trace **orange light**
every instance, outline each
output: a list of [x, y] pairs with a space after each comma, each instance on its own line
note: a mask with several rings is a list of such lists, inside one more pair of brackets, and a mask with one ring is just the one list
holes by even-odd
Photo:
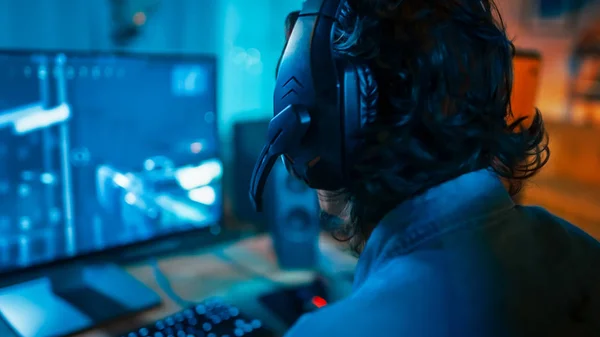
[[312, 303], [315, 307], [320, 308], [321, 308], [327, 305], [327, 301], [323, 298], [319, 296], [314, 296], [311, 300]]
[[147, 19], [146, 16], [147, 15], [143, 12], [138, 12], [134, 14], [133, 19], [132, 19], [134, 24], [138, 26], [141, 26], [145, 24]]

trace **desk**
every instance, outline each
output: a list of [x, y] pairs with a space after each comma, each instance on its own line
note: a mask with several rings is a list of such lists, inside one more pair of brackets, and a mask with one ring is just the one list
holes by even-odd
[[[284, 272], [278, 269], [275, 256], [272, 251], [270, 237], [263, 235], [220, 246], [213, 247], [158, 260], [162, 271], [168, 278], [174, 291], [182, 298], [192, 301], [198, 301], [208, 297], [218, 296], [239, 307], [242, 312], [248, 312], [255, 317], [263, 320], [270, 327], [280, 333], [288, 328], [258, 302], [258, 297], [279, 287], [309, 282], [315, 275], [310, 272]], [[131, 265], [125, 269], [160, 295], [163, 301], [161, 306], [135, 315], [110, 322], [90, 331], [76, 335], [76, 337], [112, 337], [174, 313], [182, 309], [161, 290], [155, 279], [152, 265]], [[320, 274], [331, 284], [336, 284], [330, 291], [330, 295], [333, 300], [346, 296], [351, 288], [351, 278], [356, 262], [355, 258], [341, 251], [339, 245], [324, 235], [321, 239], [320, 246], [322, 254]]]

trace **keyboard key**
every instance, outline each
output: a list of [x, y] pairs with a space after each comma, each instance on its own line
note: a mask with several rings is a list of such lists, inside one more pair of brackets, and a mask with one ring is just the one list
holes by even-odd
[[235, 307], [216, 299], [211, 299], [154, 322], [149, 325], [137, 328], [132, 331], [121, 335], [121, 337], [243, 337], [273, 337], [274, 333], [264, 327], [261, 321], [248, 316], [241, 312]]

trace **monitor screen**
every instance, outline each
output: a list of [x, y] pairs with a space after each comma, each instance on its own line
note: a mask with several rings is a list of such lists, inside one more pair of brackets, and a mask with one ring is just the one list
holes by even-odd
[[0, 52], [0, 114], [3, 115], [10, 110], [23, 106], [39, 102], [41, 95], [40, 88], [41, 86], [39, 76], [47, 67], [44, 60], [48, 56], [31, 53], [4, 53]]
[[[22, 265], [28, 265], [23, 260], [29, 260], [30, 253], [36, 255], [40, 249], [39, 245], [29, 246], [29, 238], [39, 235], [53, 237], [55, 232], [42, 217], [49, 219], [57, 215], [52, 213], [58, 207], [60, 194], [58, 184], [43, 184], [42, 179], [51, 179], [53, 160], [49, 154], [52, 135], [50, 128], [42, 132], [20, 132], [22, 123], [37, 109], [41, 109], [44, 83], [48, 81], [49, 61], [47, 56], [35, 53], [0, 52], [0, 272]], [[34, 233], [33, 223], [42, 223], [48, 229]]]
[[[216, 124], [216, 63], [213, 57], [204, 56], [120, 55], [65, 53], [61, 63], [53, 64], [51, 80], [57, 81], [63, 105], [69, 107], [68, 122], [36, 129], [25, 135], [11, 133], [12, 140], [36, 136], [42, 140], [30, 148], [39, 147], [48, 165], [19, 164], [17, 172], [3, 179], [15, 190], [11, 196], [16, 206], [0, 214], [0, 220], [5, 222], [0, 233], [0, 273], [12, 270], [114, 249], [212, 226], [218, 223], [222, 216], [222, 168]], [[15, 95], [2, 95], [2, 100], [10, 101], [12, 96], [30, 95], [35, 99], [39, 92], [32, 93], [34, 87], [11, 88]], [[20, 106], [21, 101], [1, 104]], [[10, 86], [5, 79], [0, 87]]]

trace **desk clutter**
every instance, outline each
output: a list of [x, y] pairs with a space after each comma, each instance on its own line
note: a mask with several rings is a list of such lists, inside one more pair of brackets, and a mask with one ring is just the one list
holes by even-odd
[[[269, 235], [261, 235], [159, 260], [162, 276], [156, 277], [152, 266], [142, 264], [129, 267], [128, 271], [161, 296], [163, 304], [135, 316], [135, 321], [128, 318], [114, 320], [88, 332], [76, 335], [79, 337], [89, 336], [100, 337], [183, 337], [244, 336], [281, 336], [301, 315], [318, 309], [347, 295], [353, 282], [351, 276], [356, 262], [355, 258], [346, 254], [325, 234], [320, 239], [320, 261], [318, 270], [290, 271], [283, 270], [277, 263], [272, 240]], [[198, 299], [197, 303], [185, 300]], [[166, 278], [171, 283], [165, 284]]]
[[[239, 308], [220, 298], [210, 298], [164, 318], [122, 334], [121, 337], [240, 337], [244, 336], [251, 337], [274, 337], [278, 335], [275, 331], [271, 329], [261, 320], [254, 317], [246, 312], [241, 312]], [[299, 286], [290, 286], [259, 296], [259, 302], [268, 309], [275, 318], [280, 320], [287, 326], [291, 326], [304, 314], [328, 305], [328, 296], [323, 281], [318, 279], [308, 284]]]

